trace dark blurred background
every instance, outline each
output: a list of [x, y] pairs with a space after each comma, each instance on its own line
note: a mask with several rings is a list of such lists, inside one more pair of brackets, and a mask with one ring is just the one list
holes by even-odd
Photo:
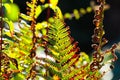
[[[75, 39], [76, 40], [79, 42], [79, 47], [80, 45], [81, 50], [87, 52], [88, 54], [91, 53], [92, 47], [91, 49], [92, 40], [91, 42], [91, 37], [93, 33], [93, 30], [95, 26], [94, 27], [92, 20], [93, 22], [94, 17], [93, 19], [94, 14], [93, 12], [91, 13], [89, 13], [85, 15], [78, 20], [73, 19], [71, 20], [66, 20], [67, 24], [68, 25], [70, 26], [72, 35]], [[110, 5], [110, 9], [105, 11], [104, 27], [106, 33], [105, 36], [109, 41], [109, 43], [107, 44], [111, 45], [112, 43], [120, 41], [120, 25], [119, 27], [120, 19], [120, 0], [106, 0], [106, 2]], [[60, 0], [60, 5], [59, 5], [61, 9], [63, 12], [64, 14], [67, 10], [67, 12], [71, 12], [71, 14], [74, 8], [75, 10], [75, 8], [79, 10], [81, 7], [86, 8], [88, 6], [90, 6], [90, 0], [73, 0], [75, 1], [69, 0], [70, 1], [66, 0]]]

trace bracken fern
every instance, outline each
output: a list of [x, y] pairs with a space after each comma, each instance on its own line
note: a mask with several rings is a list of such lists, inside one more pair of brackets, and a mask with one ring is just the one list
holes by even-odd
[[[117, 57], [114, 52], [116, 47], [117, 47], [117, 44], [114, 44], [111, 48], [104, 51], [102, 51], [102, 47], [107, 43], [107, 39], [103, 38], [105, 32], [103, 28], [104, 10], [105, 0], [97, 0], [99, 6], [97, 10], [94, 10], [95, 14], [93, 22], [95, 25], [94, 33], [92, 37], [92, 41], [93, 41], [92, 47], [94, 48], [93, 57], [91, 61], [90, 60], [88, 56], [84, 52], [80, 52], [80, 49], [77, 44], [78, 44], [70, 35], [70, 28], [65, 24], [64, 19], [65, 18], [71, 18], [69, 14], [65, 14], [67, 15], [63, 17], [62, 13], [59, 7], [57, 6], [58, 0], [51, 0], [47, 2], [49, 3], [45, 3], [44, 0], [40, 0], [41, 5], [38, 4], [39, 0], [31, 0], [31, 2], [27, 2], [27, 14], [20, 13], [19, 18], [18, 24], [17, 25], [18, 29], [15, 29], [14, 23], [2, 14], [0, 14], [1, 23], [0, 21], [1, 26], [0, 28], [1, 32], [0, 37], [1, 37], [0, 44], [0, 50], [1, 48], [0, 55], [0, 71], [1, 69], [0, 76], [0, 80], [41, 80], [39, 79], [48, 80], [100, 80], [106, 72], [110, 70], [110, 69], [107, 70], [102, 73], [100, 73], [100, 69], [105, 65], [108, 63], [112, 63], [117, 60]], [[48, 13], [46, 16], [46, 20], [42, 22], [37, 22], [37, 20], [38, 16], [42, 13], [42, 11], [46, 9], [47, 9]], [[79, 19], [79, 12], [76, 10], [74, 10], [74, 15], [76, 19]], [[51, 8], [54, 12], [54, 16], [49, 16], [49, 11]], [[113, 57], [108, 60], [105, 59], [109, 56]], [[84, 13], [84, 9], [81, 8], [81, 13]], [[112, 64], [109, 68], [113, 68]], [[2, 25], [4, 21], [5, 25]], [[43, 50], [43, 53], [39, 52]], [[42, 55], [46, 55], [43, 58]], [[5, 7], [4, 3], [0, 2], [4, 5]], [[27, 22], [23, 21], [26, 20]]]

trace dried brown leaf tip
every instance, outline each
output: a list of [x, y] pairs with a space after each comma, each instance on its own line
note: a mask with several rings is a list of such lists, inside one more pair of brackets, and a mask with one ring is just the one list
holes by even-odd
[[[93, 20], [93, 24], [96, 26], [94, 30], [94, 36], [93, 34], [92, 39], [93, 43], [97, 43], [101, 45], [103, 34], [104, 36], [105, 32], [103, 28], [103, 21], [104, 15], [104, 11], [103, 6], [104, 8], [104, 2], [106, 1], [102, 0], [98, 0], [96, 1], [100, 3], [98, 10], [95, 10], [95, 14], [94, 18], [96, 19]], [[104, 43], [108, 42], [107, 41], [106, 39], [103, 40], [106, 40]]]
[[95, 43], [91, 45], [94, 49], [95, 51], [93, 53], [93, 61], [90, 65], [90, 70], [93, 72], [100, 69], [102, 66], [102, 64], [104, 57], [102, 54], [102, 51], [101, 50], [103, 45], [107, 43], [108, 42], [107, 39], [103, 38], [103, 36], [105, 33], [104, 29], [103, 28], [103, 23], [104, 13], [104, 9], [103, 9], [105, 1], [103, 0], [97, 0], [98, 4], [99, 2], [99, 7], [96, 11], [95, 9], [95, 14], [94, 18], [96, 19], [93, 20], [93, 24], [97, 27], [95, 27], [93, 36], [92, 37], [92, 42]]
[[[90, 65], [90, 70], [93, 72], [100, 70], [102, 66], [106, 65], [105, 64], [103, 60], [104, 60], [106, 53], [109, 53], [114, 57], [110, 60], [110, 64], [111, 63], [117, 60], [118, 59], [115, 53], [115, 49], [117, 48], [117, 44], [113, 44], [111, 48], [107, 50], [106, 49], [104, 53], [102, 49], [102, 48], [107, 42], [108, 44], [108, 40], [107, 39], [103, 37], [105, 33], [104, 29], [103, 28], [104, 24], [103, 26], [104, 12], [104, 10], [105, 0], [97, 0], [97, 1], [99, 5], [98, 9], [96, 11], [95, 9], [95, 14], [94, 18], [96, 19], [93, 20], [93, 24], [95, 25], [94, 33], [92, 37], [92, 42], [95, 43], [91, 45], [94, 50], [93, 55], [93, 61]], [[113, 69], [113, 67], [111, 64], [110, 68]], [[102, 75], [101, 73], [101, 77], [105, 74], [104, 72]]]

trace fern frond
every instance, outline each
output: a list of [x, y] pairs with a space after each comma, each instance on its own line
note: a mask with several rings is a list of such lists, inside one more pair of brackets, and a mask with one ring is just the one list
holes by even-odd
[[[44, 62], [45, 60], [45, 64], [49, 65], [50, 69], [51, 68], [53, 69], [51, 70], [55, 70], [54, 66], [55, 67], [58, 69], [57, 73], [58, 71], [61, 75], [56, 74], [56, 71], [53, 71], [53, 73], [51, 74], [58, 75], [60, 78], [61, 79], [63, 78], [63, 80], [65, 79], [66, 80], [70, 78], [68, 77], [69, 78], [64, 78], [65, 77], [64, 74], [65, 76], [64, 71], [67, 74], [69, 74], [69, 68], [71, 72], [72, 71], [71, 68], [74, 64], [75, 66], [75, 64], [79, 57], [80, 56], [75, 54], [79, 52], [79, 48], [77, 46], [77, 42], [73, 42], [73, 40], [70, 35], [69, 27], [66, 27], [64, 23], [61, 19], [54, 18], [55, 22], [49, 24], [51, 25], [48, 28], [48, 34], [45, 36], [48, 36], [48, 39], [44, 39], [44, 40], [48, 40], [47, 42], [49, 43], [47, 45], [48, 49], [48, 54], [46, 55], [49, 55], [53, 57], [55, 61], [55, 62], [48, 60], [43, 59]], [[70, 74], [73, 76], [76, 74], [74, 72]]]

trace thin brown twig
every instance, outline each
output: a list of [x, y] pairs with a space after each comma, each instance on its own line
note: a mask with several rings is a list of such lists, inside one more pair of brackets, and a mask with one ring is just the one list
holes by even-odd
[[3, 18], [2, 7], [2, 0], [0, 0], [0, 18], [1, 16], [0, 25], [0, 73], [1, 71], [1, 63], [2, 51], [2, 41], [3, 43], [2, 39], [2, 35], [3, 23], [2, 16]]

